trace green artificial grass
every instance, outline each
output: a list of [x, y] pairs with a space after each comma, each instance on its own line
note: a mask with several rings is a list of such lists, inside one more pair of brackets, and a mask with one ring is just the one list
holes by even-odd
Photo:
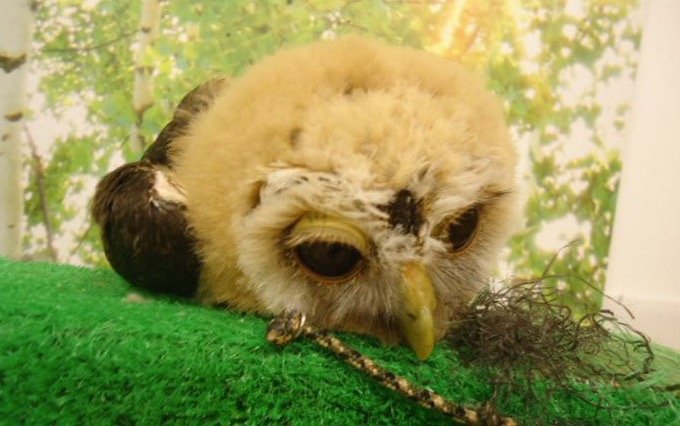
[[[283, 348], [272, 347], [264, 338], [267, 321], [259, 317], [206, 308], [181, 301], [145, 295], [144, 299], [129, 296], [134, 291], [114, 272], [43, 263], [22, 263], [0, 259], [0, 424], [234, 424], [387, 424], [391, 425], [450, 424], [449, 418], [421, 407], [379, 385], [310, 342], [299, 341]], [[501, 412], [529, 423], [562, 424], [663, 425], [680, 424], [680, 398], [675, 394], [638, 387], [606, 390], [610, 397], [629, 409], [598, 410], [563, 391], [544, 399], [541, 408], [519, 395], [500, 406]], [[404, 347], [386, 347], [371, 338], [342, 334], [342, 338], [389, 369], [456, 401], [476, 405], [491, 397], [490, 379], [462, 366], [454, 350], [441, 345], [427, 362], [420, 362]], [[671, 369], [680, 365], [680, 357], [675, 351], [662, 351]]]

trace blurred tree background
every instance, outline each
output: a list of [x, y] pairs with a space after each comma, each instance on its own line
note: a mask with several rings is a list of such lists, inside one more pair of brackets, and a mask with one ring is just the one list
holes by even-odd
[[[139, 158], [141, 146], [150, 144], [171, 115], [175, 104], [194, 86], [218, 74], [239, 75], [246, 66], [283, 46], [296, 45], [349, 33], [364, 33], [391, 43], [417, 47], [463, 62], [488, 76], [490, 88], [504, 98], [509, 122], [525, 161], [521, 172], [527, 184], [526, 227], [511, 241], [502, 275], [541, 276], [554, 254], [560, 251], [549, 272], [557, 277], [553, 283], [567, 302], [584, 302], [579, 310], [599, 307], [600, 296], [578, 280], [559, 277], [580, 277], [601, 288], [604, 284], [620, 166], [619, 147], [625, 138], [641, 29], [639, 4], [634, 0], [439, 0], [228, 0], [159, 1], [153, 0], [46, 0], [36, 4], [29, 88], [30, 113], [25, 126], [25, 212], [24, 257], [90, 265], [106, 265], [96, 227], [92, 227], [87, 208], [99, 177], [121, 164]], [[135, 91], [141, 83], [152, 97], [135, 109]], [[152, 39], [139, 33], [144, 9], [151, 24]], [[558, 250], [574, 238], [579, 242]], [[154, 7], [158, 7], [158, 21], [154, 23]]]

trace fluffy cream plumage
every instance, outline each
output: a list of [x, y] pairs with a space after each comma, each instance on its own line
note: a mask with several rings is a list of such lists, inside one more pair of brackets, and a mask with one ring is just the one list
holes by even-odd
[[[319, 326], [371, 334], [391, 343], [405, 339], [396, 319], [403, 303], [398, 283], [403, 265], [417, 261], [430, 275], [438, 303], [434, 315], [436, 337], [444, 335], [459, 306], [468, 302], [486, 281], [498, 251], [511, 231], [516, 216], [515, 175], [516, 153], [510, 141], [499, 100], [485, 89], [483, 81], [457, 64], [414, 49], [389, 46], [354, 36], [279, 52], [252, 67], [244, 75], [223, 86], [210, 107], [192, 120], [187, 132], [174, 142], [174, 178], [186, 191], [189, 221], [196, 234], [202, 264], [200, 296], [207, 303], [225, 303], [238, 309], [273, 314], [292, 307], [303, 311]], [[362, 270], [348, 282], [332, 284], [318, 283], [302, 272], [291, 254], [287, 235], [297, 220], [311, 211], [342, 219], [366, 236], [369, 245]], [[418, 202], [424, 222], [414, 234], [393, 225], [385, 208], [399, 191], [407, 189]], [[455, 254], [446, 240], [446, 226], [473, 206], [480, 206], [479, 228], [468, 248]]]

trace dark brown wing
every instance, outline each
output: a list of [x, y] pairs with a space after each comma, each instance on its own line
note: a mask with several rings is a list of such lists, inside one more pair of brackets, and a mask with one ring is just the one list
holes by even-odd
[[124, 165], [106, 175], [97, 186], [92, 211], [94, 219], [100, 227], [105, 254], [114, 270], [132, 284], [148, 290], [185, 296], [192, 296], [197, 288], [201, 262], [195, 250], [195, 239], [185, 215], [184, 193], [180, 185], [172, 180], [172, 148], [176, 138], [184, 133], [193, 118], [208, 107], [226, 81], [220, 79], [211, 81], [195, 89], [183, 98], [174, 115], [172, 121], [163, 129], [156, 140], [145, 153], [140, 161]]
[[160, 133], [154, 143], [147, 149], [142, 158], [147, 160], [154, 164], [164, 165], [168, 167], [172, 168], [172, 159], [170, 153], [171, 146], [176, 138], [184, 133], [195, 116], [209, 107], [212, 103], [215, 97], [227, 84], [227, 79], [223, 78], [217, 78], [209, 81], [194, 89], [183, 98], [177, 108], [170, 123], [168, 123]]
[[146, 160], [122, 166], [105, 176], [97, 187], [92, 215], [100, 227], [105, 254], [112, 267], [130, 283], [149, 290], [186, 296], [191, 296], [196, 289], [200, 267], [200, 262], [194, 250], [195, 242], [185, 216], [185, 206], [179, 197], [165, 197], [156, 189], [160, 180], [168, 179], [160, 176], [157, 167]]

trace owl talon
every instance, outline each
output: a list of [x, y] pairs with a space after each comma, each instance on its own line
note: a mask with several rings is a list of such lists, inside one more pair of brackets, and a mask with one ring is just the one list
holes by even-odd
[[297, 339], [303, 331], [306, 319], [305, 315], [298, 311], [293, 310], [285, 312], [271, 320], [268, 326], [266, 338], [270, 342], [278, 346], [283, 346]]

